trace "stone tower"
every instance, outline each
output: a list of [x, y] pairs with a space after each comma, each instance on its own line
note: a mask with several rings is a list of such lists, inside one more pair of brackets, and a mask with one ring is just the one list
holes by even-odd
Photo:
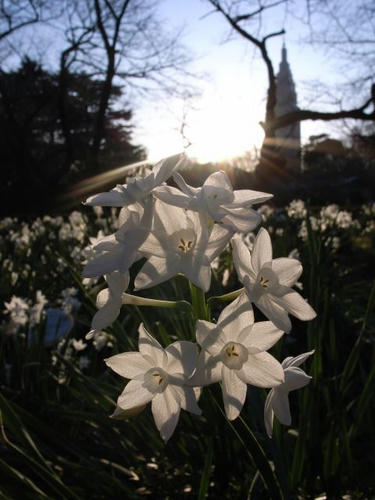
[[[300, 172], [301, 166], [301, 159], [300, 155], [301, 149], [301, 142], [300, 123], [296, 123], [276, 130], [276, 143], [278, 147], [278, 154], [283, 160], [285, 169], [291, 174]], [[277, 96], [277, 102], [274, 115], [278, 116], [298, 109], [297, 102], [297, 98], [295, 86], [289, 64], [287, 60], [287, 51], [284, 44], [282, 50], [282, 59], [279, 67], [279, 71], [276, 78], [277, 88], [276, 94]]]

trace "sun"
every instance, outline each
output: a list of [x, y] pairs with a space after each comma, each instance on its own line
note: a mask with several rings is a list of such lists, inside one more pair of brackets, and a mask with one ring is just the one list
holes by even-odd
[[184, 121], [183, 134], [181, 134], [181, 110], [176, 103], [170, 103], [169, 109], [175, 117], [174, 126], [171, 127], [170, 116], [163, 118], [163, 113], [156, 113], [148, 120], [148, 127], [154, 122], [153, 134], [145, 137], [150, 159], [154, 161], [183, 150], [191, 157], [202, 163], [222, 161], [241, 156], [247, 151], [251, 150], [254, 146], [260, 148], [264, 135], [263, 131], [258, 122], [263, 119], [262, 113], [264, 109], [255, 104], [256, 100], [249, 97], [249, 93], [234, 92], [232, 87], [224, 88], [224, 91], [220, 86], [220, 91], [207, 90], [192, 107], [187, 109]]

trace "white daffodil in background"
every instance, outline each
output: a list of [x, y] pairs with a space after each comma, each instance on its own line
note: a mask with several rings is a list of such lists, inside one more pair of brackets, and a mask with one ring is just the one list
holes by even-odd
[[211, 263], [214, 259], [225, 248], [234, 232], [216, 224], [211, 230], [206, 227], [202, 219], [197, 213], [185, 210], [181, 208], [168, 205], [157, 199], [155, 203], [153, 225], [150, 234], [139, 250], [148, 260], [137, 275], [135, 282], [135, 289], [137, 290], [151, 287], [167, 280], [179, 273], [183, 273], [189, 280], [204, 291], [208, 291], [211, 279]]
[[197, 354], [196, 344], [185, 341], [178, 341], [171, 344], [165, 349], [151, 336], [141, 323], [139, 330], [139, 352], [126, 352], [111, 357], [105, 360], [107, 365], [118, 374], [126, 378], [131, 379], [118, 399], [117, 406], [123, 410], [137, 410], [151, 401], [151, 408], [155, 422], [162, 438], [166, 443], [172, 435], [177, 425], [181, 408], [195, 414], [200, 415], [201, 411], [197, 404], [193, 388], [184, 385], [196, 368]]
[[217, 324], [202, 320], [198, 320], [196, 338], [202, 350], [197, 371], [189, 382], [195, 385], [206, 385], [221, 381], [222, 391], [225, 411], [228, 419], [232, 420], [238, 417], [246, 398], [247, 384], [265, 388], [277, 386], [284, 381], [283, 369], [279, 362], [267, 352], [279, 339], [284, 334], [269, 321], [254, 323], [254, 317], [251, 305], [243, 293], [238, 298], [228, 305], [220, 314]]
[[163, 186], [159, 187], [154, 191], [154, 195], [168, 204], [196, 211], [209, 217], [214, 221], [220, 222], [236, 231], [248, 232], [254, 229], [261, 221], [261, 216], [250, 207], [256, 203], [261, 203], [271, 198], [273, 195], [246, 189], [233, 191], [233, 189], [229, 178], [225, 172], [221, 171], [212, 174], [207, 178], [202, 187], [196, 188], [188, 185], [180, 174], [176, 173], [173, 178], [180, 189], [168, 186]]
[[109, 192], [99, 193], [90, 197], [85, 201], [85, 205], [98, 206], [123, 207], [137, 202], [141, 202], [152, 192], [155, 187], [159, 186], [167, 180], [184, 162], [186, 158], [184, 154], [178, 154], [162, 160], [153, 167], [151, 173], [142, 178], [136, 178], [130, 183], [123, 185], [118, 185]]
[[273, 421], [275, 415], [281, 424], [289, 426], [291, 423], [291, 416], [288, 396], [289, 392], [306, 386], [310, 381], [312, 377], [308, 376], [299, 366], [310, 356], [314, 353], [314, 350], [294, 357], [287, 357], [282, 363], [284, 371], [285, 381], [281, 384], [270, 391], [265, 402], [264, 415], [264, 420], [267, 433], [270, 438], [272, 437]]
[[129, 284], [129, 272], [124, 273], [126, 274], [115, 271], [105, 276], [105, 279], [109, 287], [101, 290], [97, 296], [96, 303], [98, 310], [92, 320], [90, 332], [86, 335], [86, 339], [91, 339], [99, 332], [111, 325], [117, 318], [120, 312], [122, 304], [122, 296]]
[[117, 232], [98, 241], [93, 247], [93, 252], [94, 256], [88, 261], [82, 273], [84, 278], [89, 278], [98, 277], [116, 270], [125, 273], [135, 261], [142, 257], [138, 252], [139, 248], [146, 239], [151, 229], [153, 213], [153, 198], [150, 196], [145, 203], [144, 207], [137, 203], [122, 209], [119, 220], [120, 226]]
[[257, 234], [251, 254], [243, 241], [238, 235], [232, 239], [233, 255], [233, 260], [239, 279], [245, 287], [248, 298], [254, 304], [279, 328], [286, 332], [291, 330], [291, 322], [288, 316], [288, 312], [303, 321], [314, 319], [316, 314], [310, 305], [302, 298], [300, 294], [291, 288], [296, 283], [302, 272], [302, 266], [298, 260], [287, 258], [272, 259], [272, 246], [269, 234], [265, 229], [261, 228]]

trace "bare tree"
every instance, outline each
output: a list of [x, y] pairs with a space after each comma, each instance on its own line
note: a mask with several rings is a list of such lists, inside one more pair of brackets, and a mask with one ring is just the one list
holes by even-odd
[[180, 42], [180, 31], [170, 34], [166, 32], [158, 18], [156, 10], [157, 2], [150, 0], [75, 0], [73, 7], [69, 1], [71, 13], [68, 19], [65, 35], [67, 46], [60, 59], [60, 71], [62, 76], [67, 66], [84, 71], [103, 82], [99, 99], [92, 142], [92, 162], [97, 165], [105, 128], [105, 122], [108, 105], [114, 83], [131, 89], [135, 88], [142, 93], [162, 89], [167, 92], [180, 93], [184, 95], [193, 89], [188, 82], [183, 80], [187, 74], [184, 68], [190, 60]]
[[307, 25], [309, 32], [306, 41], [324, 50], [329, 55], [338, 62], [341, 72], [346, 75], [347, 85], [350, 92], [361, 95], [363, 91], [368, 93], [369, 84], [375, 81], [374, 69], [375, 65], [375, 3], [371, 0], [358, 0], [354, 2], [350, 0], [310, 0], [306, 3], [307, 8], [303, 10], [299, 19]]
[[[349, 118], [367, 121], [375, 121], [375, 103], [374, 86], [367, 88], [367, 95], [359, 106], [329, 112], [307, 109], [299, 109], [277, 116], [275, 115], [276, 97], [276, 80], [274, 68], [267, 47], [267, 42], [272, 38], [284, 34], [284, 28], [262, 34], [262, 25], [263, 17], [267, 11], [282, 6], [287, 9], [293, 1], [289, 0], [260, 0], [256, 2], [257, 7], [252, 10], [248, 10], [250, 3], [239, 0], [207, 0], [214, 7], [214, 11], [220, 13], [227, 21], [234, 32], [255, 46], [266, 66], [268, 81], [265, 120], [261, 124], [265, 133], [258, 172], [261, 172], [267, 168], [273, 170], [277, 169], [277, 152], [274, 146], [275, 133], [277, 129], [299, 122], [307, 120], [321, 120], [328, 121]], [[307, 0], [306, 7], [308, 14], [313, 0]], [[328, 3], [328, 0], [314, 0], [321, 3]]]
[[69, 89], [69, 74], [73, 65], [76, 63], [80, 51], [87, 48], [96, 28], [93, 16], [87, 16], [86, 9], [82, 10], [80, 7], [80, 0], [71, 0], [66, 3], [64, 11], [66, 20], [65, 35], [66, 45], [60, 54], [58, 75], [59, 79], [58, 92], [58, 105], [62, 131], [65, 141], [66, 148], [65, 169], [68, 170], [73, 161], [74, 154], [72, 133], [67, 114], [67, 100]]
[[56, 16], [55, 5], [54, 1], [42, 0], [0, 0], [0, 42], [11, 34], [33, 24], [42, 22], [46, 22], [52, 19]]
[[[186, 67], [190, 59], [186, 50], [181, 43], [181, 33], [178, 29], [173, 32], [167, 29], [160, 18], [157, 9], [159, 0], [0, 0], [0, 31], [11, 54], [21, 60], [26, 55], [41, 62], [39, 55], [40, 45], [53, 48], [45, 53], [49, 67], [55, 68], [57, 63], [59, 77], [58, 102], [62, 129], [68, 152], [66, 162], [68, 167], [72, 153], [72, 140], [66, 104], [69, 90], [68, 85], [70, 72], [82, 72], [101, 83], [91, 143], [91, 165], [96, 168], [100, 163], [100, 152], [103, 145], [107, 115], [114, 88], [123, 88], [127, 98], [136, 91], [144, 95], [151, 92], [160, 92], [184, 96], [194, 93], [193, 76], [187, 73]], [[26, 53], [22, 52], [22, 48], [25, 43], [29, 43]], [[38, 23], [38, 33], [32, 31], [32, 26]], [[10, 61], [10, 67], [14, 66], [17, 58], [13, 57]], [[43, 38], [43, 44], [38, 43], [39, 36]], [[39, 23], [46, 29], [39, 30]], [[118, 102], [119, 108], [125, 103]], [[5, 48], [4, 42], [0, 47]]]

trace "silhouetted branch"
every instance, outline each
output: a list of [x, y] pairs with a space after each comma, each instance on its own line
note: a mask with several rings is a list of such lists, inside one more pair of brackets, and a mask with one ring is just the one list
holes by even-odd
[[283, 115], [279, 117], [275, 117], [272, 122], [269, 123], [259, 122], [265, 131], [270, 130], [276, 130], [279, 128], [285, 127], [294, 123], [309, 120], [316, 120], [329, 121], [341, 119], [357, 119], [367, 121], [375, 121], [375, 110], [369, 113], [364, 112], [372, 103], [374, 104], [373, 98], [369, 98], [363, 106], [348, 110], [342, 110], [335, 112], [323, 112], [311, 110], [297, 110]]

